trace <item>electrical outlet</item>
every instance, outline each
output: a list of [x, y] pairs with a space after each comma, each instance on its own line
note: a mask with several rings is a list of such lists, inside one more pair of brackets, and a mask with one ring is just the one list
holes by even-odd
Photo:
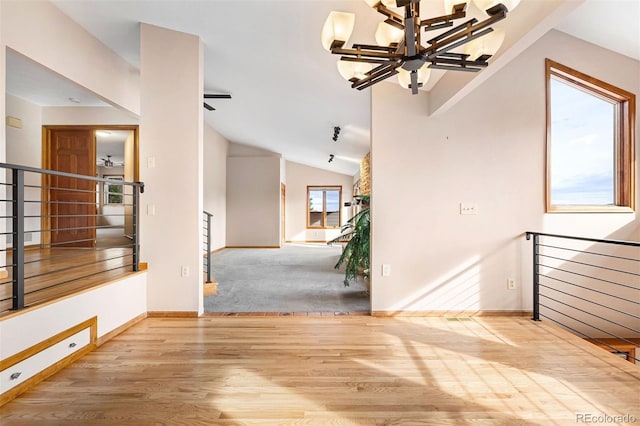
[[389, 264], [382, 264], [382, 275], [383, 277], [387, 277], [391, 276], [391, 265]]
[[516, 289], [516, 284], [514, 279], [510, 278], [508, 278], [507, 281], [507, 288], [510, 290], [512, 290]]
[[181, 277], [189, 277], [190, 271], [188, 266], [182, 266], [181, 269]]
[[156, 212], [155, 205], [153, 204], [148, 204], [147, 207], [147, 215], [150, 216], [155, 216]]
[[156, 161], [155, 157], [151, 156], [149, 157], [147, 157], [147, 168], [152, 169], [156, 167]]
[[463, 215], [477, 215], [478, 213], [478, 207], [476, 203], [460, 203], [460, 214]]

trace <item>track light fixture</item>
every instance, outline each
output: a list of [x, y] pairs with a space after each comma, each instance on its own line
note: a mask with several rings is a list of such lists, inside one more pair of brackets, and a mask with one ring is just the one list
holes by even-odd
[[329, 157], [329, 158], [328, 162], [331, 163], [334, 159], [335, 155], [334, 154], [330, 154]]
[[332, 139], [335, 142], [337, 142], [341, 128], [339, 126], [335, 126], [334, 129], [334, 133]]
[[[364, 0], [367, 4], [385, 17], [375, 33], [376, 45], [354, 44], [351, 49], [344, 48], [354, 28], [355, 18], [354, 13], [331, 12], [323, 27], [321, 37], [324, 49], [341, 56], [337, 64], [339, 73], [351, 83], [351, 87], [361, 90], [397, 74], [400, 85], [411, 90], [414, 95], [428, 80], [431, 68], [449, 70], [476, 72], [489, 65], [487, 61], [498, 51], [505, 34], [494, 30], [490, 26], [505, 18], [508, 12], [517, 6], [520, 0], [473, 0], [480, 10], [484, 11], [489, 16], [480, 22], [475, 17], [454, 27], [454, 21], [466, 17], [466, 9], [471, 0], [444, 0], [446, 15], [425, 19], [420, 17], [420, 0]], [[422, 40], [422, 31], [438, 31], [452, 27], [425, 41]]]
[[[231, 99], [231, 95], [229, 94], [204, 94], [204, 99]], [[216, 109], [207, 103], [203, 101], [203, 106], [206, 110], [211, 111], [217, 110]]]

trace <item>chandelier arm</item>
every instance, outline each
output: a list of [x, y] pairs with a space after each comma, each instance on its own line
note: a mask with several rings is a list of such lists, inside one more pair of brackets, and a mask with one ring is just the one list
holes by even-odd
[[[454, 32], [466, 26], [471, 22], [470, 32], [472, 33], [480, 30], [490, 26], [500, 21], [506, 17], [506, 8], [502, 7], [502, 8], [496, 10], [494, 14], [490, 16], [486, 19], [478, 23], [477, 19], [470, 20], [459, 26], [454, 28], [451, 30], [439, 35], [428, 41], [429, 45], [434, 41], [440, 40], [448, 36]], [[491, 10], [495, 8], [489, 9]]]
[[449, 71], [449, 70], [454, 71], [476, 72], [480, 71], [481, 69], [479, 68], [463, 67], [448, 65], [443, 65], [431, 64], [430, 63], [429, 68], [442, 70]]
[[377, 11], [388, 18], [384, 22], [395, 27], [399, 29], [404, 30], [404, 24], [403, 17], [397, 14], [389, 9], [381, 2], [373, 8]]
[[459, 33], [444, 40], [431, 45], [430, 47], [424, 50], [427, 60], [431, 60], [437, 56], [448, 52], [473, 40], [483, 36], [493, 31], [493, 28], [487, 28], [474, 34], [470, 31], [466, 31]]
[[462, 33], [471, 32], [472, 26], [478, 22], [477, 18], [473, 18], [449, 30], [438, 35], [427, 41], [427, 43], [432, 44], [448, 37], [455, 34]]
[[349, 57], [360, 58], [381, 58], [389, 60], [397, 60], [402, 58], [402, 55], [393, 52], [385, 51], [375, 51], [359, 49], [344, 49], [340, 48], [338, 49], [332, 49], [331, 53]]
[[402, 56], [404, 55], [405, 47], [405, 42], [404, 38], [403, 38], [398, 45], [395, 50], [395, 53]]
[[438, 65], [442, 64], [449, 65], [457, 65], [463, 68], [470, 67], [487, 67], [488, 65], [487, 59], [489, 59], [491, 55], [483, 55], [479, 58], [474, 60], [468, 60], [468, 58], [455, 58], [441, 57], [439, 56], [433, 59], [431, 63], [434, 65]]
[[420, 21], [420, 27], [424, 27], [426, 31], [433, 30], [453, 25], [453, 21], [459, 19], [466, 17], [466, 4], [462, 3], [454, 6], [453, 14], [445, 15]]
[[418, 52], [420, 48], [416, 41], [416, 22], [417, 12], [416, 7], [419, 3], [411, 3], [406, 6], [406, 16], [404, 22], [405, 26], [404, 30], [405, 34], [404, 38], [407, 50], [406, 55], [410, 57], [415, 56]]
[[396, 47], [384, 46], [375, 45], [363, 44], [353, 44], [352, 47], [354, 49], [362, 49], [373, 50], [389, 52], [394, 52], [395, 48]]
[[345, 56], [343, 56], [339, 59], [342, 61], [353, 62], [368, 63], [377, 64], [381, 64], [385, 65], [396, 61], [396, 60], [382, 58], [378, 59], [366, 58], [357, 58]]
[[420, 17], [420, 4], [421, 3], [417, 2], [414, 9], [415, 11], [415, 16], [416, 18], [414, 24], [414, 32], [416, 36], [416, 43], [417, 49], [419, 52], [421, 45], [421, 29], [419, 17]]
[[410, 74], [410, 78], [411, 82], [410, 87], [412, 91], [412, 94], [418, 94], [418, 89], [422, 85], [418, 83], [418, 75], [417, 71], [412, 71]]
[[386, 73], [370, 79], [363, 79], [353, 83], [351, 87], [360, 90], [367, 88], [377, 83], [395, 75], [399, 73], [396, 68], [390, 70]]
[[373, 82], [370, 84], [376, 84], [374, 83], [387, 78], [397, 73], [396, 68], [400, 67], [400, 62], [394, 62], [396, 63], [383, 64], [366, 73], [366, 76], [352, 84], [352, 88], [359, 88], [360, 86], [370, 82]]

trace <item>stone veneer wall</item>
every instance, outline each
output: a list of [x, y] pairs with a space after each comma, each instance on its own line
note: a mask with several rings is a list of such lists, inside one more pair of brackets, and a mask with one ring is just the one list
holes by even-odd
[[371, 178], [370, 175], [370, 153], [368, 153], [361, 162], [360, 167], [360, 193], [366, 195], [370, 195]]

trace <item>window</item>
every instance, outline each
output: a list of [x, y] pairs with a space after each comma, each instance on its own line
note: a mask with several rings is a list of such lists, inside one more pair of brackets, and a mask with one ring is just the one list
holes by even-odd
[[340, 228], [341, 224], [341, 186], [307, 186], [307, 228]]
[[123, 204], [123, 187], [122, 183], [124, 179], [123, 176], [104, 176], [104, 178], [110, 181], [113, 181], [113, 183], [109, 182], [105, 182], [104, 185], [105, 198], [104, 199], [105, 204]]
[[633, 165], [635, 114], [635, 95], [555, 62], [546, 59], [547, 106], [547, 117], [546, 204], [547, 212], [628, 212], [634, 209], [634, 174]]

